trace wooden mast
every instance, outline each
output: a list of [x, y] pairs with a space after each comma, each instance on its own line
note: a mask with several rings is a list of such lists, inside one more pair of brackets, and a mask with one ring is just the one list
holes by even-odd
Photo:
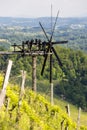
[[36, 63], [37, 57], [36, 56], [32, 56], [32, 90], [36, 92], [36, 88], [37, 90], [36, 85]]

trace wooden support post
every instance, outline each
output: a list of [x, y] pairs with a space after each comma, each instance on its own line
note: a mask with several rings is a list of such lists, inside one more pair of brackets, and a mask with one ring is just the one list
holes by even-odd
[[20, 94], [19, 99], [18, 108], [19, 110], [20, 106], [24, 93], [25, 89], [24, 90], [26, 76], [26, 71], [22, 71], [24, 70], [20, 71], [22, 72], [22, 82], [20, 90]]
[[36, 92], [36, 88], [37, 90], [36, 85], [36, 63], [37, 57], [36, 56], [32, 56], [32, 90]]
[[5, 97], [6, 93], [6, 87], [7, 87], [10, 74], [12, 65], [12, 61], [10, 60], [9, 60], [6, 73], [4, 81], [2, 90], [0, 94], [0, 107], [2, 107]]
[[77, 124], [77, 129], [75, 130], [79, 130], [80, 122], [80, 118], [81, 112], [81, 108], [79, 108], [78, 113]]
[[[70, 108], [69, 103], [66, 107], [65, 105], [66, 111], [67, 113], [70, 118]], [[66, 125], [65, 130], [68, 130], [68, 126], [67, 127]]]
[[63, 130], [64, 120], [66, 119], [63, 119], [61, 123], [61, 130]]
[[24, 92], [25, 81], [26, 77], [26, 71], [22, 71], [24, 70], [20, 71], [22, 72], [22, 81], [21, 88], [21, 92]]
[[54, 103], [53, 98], [53, 83], [50, 83], [51, 87], [50, 85], [51, 89], [51, 98], [50, 96], [51, 100], [51, 105], [55, 104]]
[[52, 53], [50, 56], [50, 92], [51, 90], [50, 95], [51, 105], [55, 104], [54, 103], [53, 98], [53, 87], [52, 74], [52, 64], [53, 66], [52, 59]]
[[8, 82], [11, 70], [12, 65], [12, 61], [10, 59], [8, 62], [8, 65], [5, 77], [3, 85], [3, 91], [6, 90], [6, 89]]
[[70, 107], [68, 103], [67, 107], [67, 111], [69, 118], [70, 116]]
[[10, 98], [7, 99], [7, 104], [6, 111], [8, 112], [10, 100]]
[[22, 82], [20, 90], [19, 100], [18, 105], [17, 113], [16, 122], [19, 121], [20, 115], [20, 109], [22, 102], [22, 101], [24, 94], [24, 89], [26, 76], [26, 71], [22, 71], [24, 70], [20, 71], [22, 72]]

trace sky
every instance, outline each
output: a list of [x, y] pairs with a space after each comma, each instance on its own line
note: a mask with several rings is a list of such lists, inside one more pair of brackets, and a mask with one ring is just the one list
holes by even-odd
[[59, 16], [60, 17], [83, 17], [87, 16], [87, 0], [0, 0], [0, 16], [1, 16], [5, 17], [3, 16], [19, 17], [43, 17], [50, 16], [51, 14], [51, 3], [52, 5], [52, 15], [55, 16], [56, 16], [58, 10], [60, 11]]

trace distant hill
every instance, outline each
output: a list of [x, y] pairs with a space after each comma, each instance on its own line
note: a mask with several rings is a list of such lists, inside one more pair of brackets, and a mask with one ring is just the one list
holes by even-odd
[[[31, 18], [24, 18], [6, 17], [0, 17], [0, 39], [7, 39], [8, 43], [10, 42], [13, 43], [14, 41], [18, 43], [23, 40], [27, 40], [33, 38], [39, 38], [43, 40], [46, 40], [46, 38], [45, 38], [41, 28], [39, 24], [39, 20], [40, 21], [48, 34], [49, 38], [51, 34], [51, 18], [49, 17]], [[54, 35], [53, 40], [57, 41], [62, 40], [67, 40], [69, 41], [67, 45], [67, 47], [72, 48], [76, 50], [79, 49], [84, 51], [87, 52], [87, 17], [82, 17], [84, 18], [58, 18], [58, 19]], [[53, 25], [55, 21], [55, 20], [54, 16], [53, 19]]]
[[[41, 21], [43, 23], [44, 21], [44, 24], [48, 23], [48, 27], [50, 22], [51, 22], [51, 18], [50, 17], [46, 17], [32, 18], [23, 18], [9, 17], [0, 17], [0, 25], [6, 24], [8, 26], [9, 25], [11, 25], [15, 26], [13, 25], [27, 26], [32, 26], [30, 27], [39, 25], [39, 21]], [[58, 18], [58, 20], [57, 25], [60, 26], [68, 25], [73, 24], [82, 24], [86, 25], [87, 28], [87, 17], [82, 17], [84, 18], [80, 17], [82, 18]], [[55, 21], [55, 17], [53, 17], [53, 23]]]

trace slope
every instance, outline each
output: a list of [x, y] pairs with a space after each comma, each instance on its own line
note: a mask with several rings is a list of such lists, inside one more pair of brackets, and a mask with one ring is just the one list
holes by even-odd
[[[4, 105], [0, 110], [0, 130], [36, 130], [55, 130], [62, 129], [60, 130], [66, 129], [73, 130], [77, 128], [77, 126], [75, 122], [70, 118], [69, 117], [59, 106], [55, 105], [51, 105], [44, 97], [39, 94], [37, 94], [33, 92], [27, 88], [26, 88], [24, 93], [24, 90], [21, 96], [20, 95], [20, 87], [16, 85], [9, 84], [9, 85], [7, 88], [7, 92], [5, 101]], [[87, 127], [81, 125], [80, 127], [79, 125], [79, 130], [87, 130]], [[1, 80], [2, 82], [2, 78], [0, 78]]]

